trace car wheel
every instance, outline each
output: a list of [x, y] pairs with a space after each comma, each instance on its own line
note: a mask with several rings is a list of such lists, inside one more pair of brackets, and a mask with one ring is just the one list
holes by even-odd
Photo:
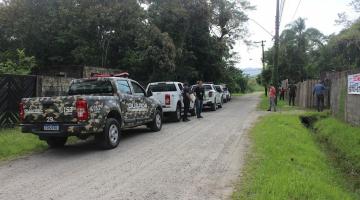
[[223, 106], [223, 101], [221, 99], [219, 106], [219, 108], [222, 108]]
[[216, 111], [217, 109], [217, 105], [216, 100], [213, 104], [212, 102], [211, 109], [212, 111]]
[[160, 110], [156, 110], [156, 111], [153, 121], [149, 124], [148, 125], [148, 126], [152, 131], [157, 132], [161, 130], [162, 126], [162, 114]]
[[172, 119], [173, 117], [173, 121], [178, 122], [181, 120], [181, 107], [182, 106], [178, 105], [175, 112], [171, 114], [173, 115]]
[[67, 137], [49, 137], [51, 138], [47, 138], [46, 141], [50, 148], [59, 148], [63, 147], [66, 143], [67, 139]]
[[116, 119], [112, 118], [108, 118], [106, 121], [105, 128], [103, 132], [104, 133], [97, 134], [95, 137], [98, 143], [102, 148], [107, 149], [112, 149], [117, 147], [120, 141], [121, 131], [121, 127], [119, 123]]

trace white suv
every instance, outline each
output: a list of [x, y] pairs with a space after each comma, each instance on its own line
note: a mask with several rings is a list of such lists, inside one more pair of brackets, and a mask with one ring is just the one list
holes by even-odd
[[215, 89], [219, 92], [221, 97], [222, 103], [226, 103], [227, 101], [227, 100], [224, 89], [222, 85], [215, 85]]
[[[179, 82], [156, 82], [152, 83], [149, 83], [147, 87], [146, 91], [151, 90], [153, 95], [152, 97], [160, 102], [162, 106], [164, 115], [170, 115], [171, 118], [175, 121], [180, 121], [181, 119], [181, 114], [183, 111], [184, 106], [183, 103], [183, 98], [182, 93], [183, 87], [183, 83]], [[195, 115], [194, 102], [191, 102], [189, 111], [193, 116]]]
[[[223, 103], [222, 102], [222, 97], [220, 93], [216, 91], [214, 84], [204, 83], [203, 85], [205, 92], [203, 103], [204, 106], [208, 106], [210, 107], [212, 111], [216, 111], [218, 108], [222, 108]], [[194, 85], [193, 84], [192, 89], [193, 91], [198, 86]]]

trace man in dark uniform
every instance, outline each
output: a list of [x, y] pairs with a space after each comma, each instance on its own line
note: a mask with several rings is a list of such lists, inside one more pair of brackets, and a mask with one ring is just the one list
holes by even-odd
[[203, 107], [203, 100], [205, 92], [202, 81], [198, 81], [197, 84], [197, 85], [194, 91], [196, 95], [196, 99], [195, 103], [196, 109], [197, 118], [204, 118], [201, 115], [201, 114]]
[[191, 121], [188, 118], [188, 114], [190, 106], [190, 89], [188, 83], [184, 83], [183, 94], [183, 100], [184, 108], [183, 121], [186, 122]]
[[289, 86], [288, 91], [289, 89], [289, 106], [290, 106], [292, 102], [292, 106], [295, 106], [295, 102], [296, 92], [297, 88], [295, 84], [291, 83]]

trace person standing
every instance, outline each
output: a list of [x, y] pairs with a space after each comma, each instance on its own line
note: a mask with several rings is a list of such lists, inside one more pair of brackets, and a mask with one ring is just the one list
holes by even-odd
[[268, 110], [269, 111], [275, 110], [273, 111], [276, 112], [276, 102], [275, 104], [276, 98], [276, 88], [274, 86], [270, 85], [268, 95], [269, 93], [269, 100], [270, 106]]
[[183, 114], [183, 121], [186, 122], [191, 121], [188, 118], [188, 114], [190, 106], [191, 97], [190, 96], [190, 89], [188, 83], [184, 83], [183, 94], [184, 113]]
[[197, 85], [194, 91], [196, 95], [196, 99], [195, 102], [197, 118], [204, 118], [201, 115], [203, 107], [203, 100], [205, 92], [203, 85], [203, 82], [198, 80]]
[[294, 84], [292, 83], [290, 84], [288, 90], [289, 88], [289, 105], [290, 107], [292, 103], [292, 106], [295, 106], [295, 101], [297, 86]]
[[280, 100], [285, 100], [285, 93], [286, 91], [284, 87], [281, 87], [280, 90]]
[[321, 83], [318, 83], [314, 86], [313, 91], [313, 95], [316, 95], [317, 103], [317, 108], [318, 112], [322, 112], [324, 107], [324, 101], [325, 87], [323, 83], [324, 82], [319, 82]]

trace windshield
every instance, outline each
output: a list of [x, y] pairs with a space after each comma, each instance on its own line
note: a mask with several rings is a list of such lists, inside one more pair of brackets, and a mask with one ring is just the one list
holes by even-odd
[[176, 87], [174, 83], [160, 83], [158, 84], [153, 84], [149, 86], [149, 89], [153, 92], [162, 92], [177, 91]]
[[69, 91], [69, 95], [74, 95], [93, 94], [100, 94], [113, 93], [113, 88], [109, 80], [87, 80], [86, 81], [78, 82], [73, 83], [70, 87]]
[[223, 88], [224, 91], [228, 91], [228, 88]]

